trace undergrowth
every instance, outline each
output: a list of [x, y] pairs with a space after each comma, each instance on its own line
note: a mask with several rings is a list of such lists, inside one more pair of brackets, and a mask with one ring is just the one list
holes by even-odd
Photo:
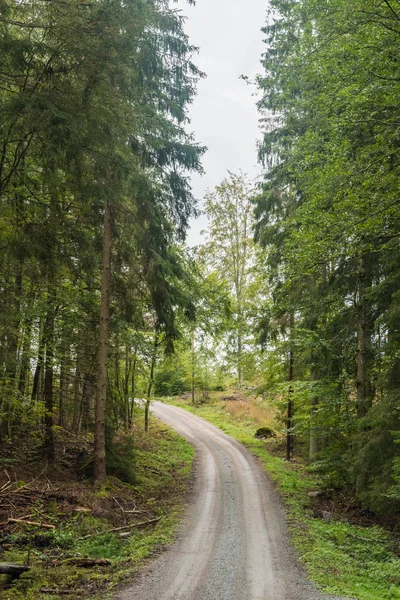
[[175, 400], [174, 403], [206, 419], [243, 444], [258, 456], [283, 498], [287, 510], [289, 530], [301, 560], [313, 581], [317, 583], [325, 592], [363, 600], [391, 600], [400, 599], [400, 560], [396, 552], [395, 542], [387, 531], [377, 526], [363, 527], [335, 520], [328, 522], [313, 515], [312, 500], [307, 493], [319, 489], [319, 482], [315, 474], [311, 474], [303, 464], [289, 464], [282, 458], [274, 455], [269, 451], [276, 442], [267, 440], [259, 440], [254, 437], [259, 421], [250, 419], [251, 411], [228, 411], [226, 405], [219, 402], [212, 405], [191, 406]]
[[[75, 484], [83, 495], [87, 506], [100, 507], [97, 511], [76, 506], [76, 511], [65, 515], [60, 507], [55, 506], [49, 511], [50, 504], [46, 506], [45, 521], [56, 526], [52, 531], [21, 524], [15, 525], [7, 533], [7, 544], [0, 561], [26, 564], [29, 555], [31, 569], [11, 584], [3, 576], [0, 580], [0, 597], [6, 600], [56, 600], [67, 597], [102, 599], [112, 598], [118, 585], [132, 577], [145, 560], [161, 551], [174, 538], [183, 508], [185, 495], [189, 484], [194, 452], [189, 444], [161, 423], [152, 418], [150, 433], [147, 437], [138, 427], [133, 437], [135, 464], [133, 484], [122, 482], [115, 477], [109, 477], [102, 489], [95, 491], [90, 482]], [[120, 537], [120, 531], [111, 532], [120, 523], [140, 523], [129, 530], [131, 535]], [[80, 563], [87, 558], [93, 560], [106, 560], [107, 564], [101, 564], [86, 568]], [[44, 506], [37, 505], [37, 511], [44, 512]], [[139, 524], [147, 521], [155, 521], [143, 526]], [[122, 511], [131, 509], [132, 514]], [[133, 514], [132, 507], [139, 512]]]

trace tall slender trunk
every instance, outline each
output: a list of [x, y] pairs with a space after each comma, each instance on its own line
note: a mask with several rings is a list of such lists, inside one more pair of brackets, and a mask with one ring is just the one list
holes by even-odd
[[65, 407], [68, 401], [69, 391], [69, 386], [70, 372], [69, 368], [70, 354], [70, 346], [63, 335], [62, 342], [63, 346], [60, 367], [59, 401], [59, 410], [58, 423], [61, 428], [65, 425]]
[[238, 385], [239, 391], [242, 387], [243, 380], [242, 365], [242, 361], [243, 345], [242, 338], [241, 327], [239, 326], [237, 338], [237, 353], [238, 351], [237, 358], [238, 356], [237, 365], [238, 381]]
[[192, 403], [194, 406], [195, 402], [195, 363], [196, 359], [195, 352], [195, 331], [193, 331], [192, 335], [191, 362], [191, 387]]
[[368, 266], [368, 259], [366, 255], [363, 255], [360, 260], [359, 269], [359, 291], [357, 327], [357, 374], [356, 378], [357, 394], [357, 415], [359, 419], [366, 415], [372, 404], [371, 362], [371, 338], [372, 332], [370, 308], [366, 296], [367, 290], [371, 283]]
[[18, 389], [19, 393], [23, 396], [29, 384], [29, 375], [30, 361], [31, 345], [32, 323], [30, 319], [26, 324], [23, 339], [21, 354], [21, 364], [18, 383]]
[[136, 392], [136, 371], [137, 361], [136, 352], [135, 350], [135, 355], [133, 361], [132, 367], [131, 384], [131, 393], [132, 395], [131, 402], [129, 405], [129, 412], [128, 423], [130, 429], [133, 425], [134, 415], [135, 396]]
[[157, 356], [158, 342], [159, 337], [157, 331], [155, 334], [153, 352], [151, 362], [150, 375], [147, 396], [145, 410], [145, 430], [147, 434], [149, 430], [149, 421], [150, 403], [151, 399], [154, 380], [154, 374]]
[[[311, 400], [310, 415], [310, 437], [309, 458], [311, 462], [314, 461], [320, 449], [319, 445], [320, 439], [319, 441], [318, 429], [316, 426], [316, 419], [318, 412], [319, 401], [319, 397], [317, 393], [313, 393]], [[317, 367], [313, 366], [311, 373], [311, 381], [319, 381], [320, 377]]]
[[[287, 420], [287, 428], [286, 451], [286, 459], [289, 463], [292, 457], [293, 443], [293, 431], [292, 433], [293, 419], [294, 406], [293, 397], [293, 389], [290, 384], [288, 393]], [[292, 345], [292, 339], [294, 324], [294, 317], [293, 312], [290, 316], [290, 343], [291, 345], [289, 353], [289, 368], [288, 379], [289, 383], [293, 382], [294, 368], [294, 355]]]
[[[287, 420], [287, 428], [286, 451], [286, 460], [290, 462], [292, 457], [293, 443], [293, 435], [292, 431], [293, 419], [293, 411], [294, 407], [293, 398], [293, 389], [290, 385], [288, 393]], [[293, 381], [294, 355], [292, 350], [290, 350], [289, 357], [289, 372], [288, 381], [291, 382]]]
[[129, 390], [130, 374], [132, 366], [132, 360], [130, 356], [129, 346], [126, 343], [125, 350], [125, 364], [124, 383], [123, 387], [124, 403], [123, 402], [124, 408], [124, 423], [125, 429], [129, 429]]
[[82, 354], [82, 350], [79, 345], [76, 350], [76, 361], [74, 381], [74, 400], [73, 409], [72, 426], [72, 430], [76, 435], [79, 431], [81, 416], [82, 399], [83, 381], [83, 373], [81, 369]]
[[[359, 266], [358, 289], [357, 324], [357, 372], [356, 376], [357, 398], [357, 416], [360, 421], [359, 426], [358, 451], [361, 452], [367, 440], [365, 440], [367, 428], [365, 424], [362, 420], [367, 414], [372, 405], [372, 370], [373, 360], [371, 347], [373, 326], [371, 311], [367, 296], [368, 289], [372, 284], [369, 261], [370, 257], [364, 253], [360, 259]], [[368, 474], [366, 469], [361, 467], [357, 472], [356, 485], [356, 490], [358, 494], [367, 488]]]
[[54, 404], [54, 388], [53, 384], [54, 380], [54, 327], [56, 306], [55, 308], [56, 295], [54, 279], [51, 275], [49, 278], [49, 293], [48, 306], [44, 329], [44, 336], [46, 348], [45, 355], [44, 395], [45, 413], [44, 424], [45, 422], [44, 449], [44, 454], [48, 460], [54, 460], [55, 454], [55, 445], [53, 428], [54, 422], [53, 416]]
[[107, 373], [109, 334], [110, 293], [111, 279], [111, 262], [112, 230], [110, 204], [106, 199], [104, 214], [103, 251], [102, 279], [100, 317], [98, 357], [98, 365], [96, 389], [95, 424], [95, 446], [94, 469], [94, 477], [96, 482], [103, 483], [106, 479], [106, 459], [105, 436], [105, 413], [107, 393]]
[[38, 357], [34, 375], [32, 389], [32, 393], [31, 398], [33, 402], [41, 397], [41, 376], [43, 368], [44, 360], [45, 344], [45, 340], [43, 332], [43, 318], [40, 319], [39, 330]]

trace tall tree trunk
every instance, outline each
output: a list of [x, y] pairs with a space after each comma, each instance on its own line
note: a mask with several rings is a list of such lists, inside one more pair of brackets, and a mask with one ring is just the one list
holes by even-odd
[[43, 318], [40, 319], [39, 330], [38, 357], [33, 380], [32, 393], [31, 398], [33, 402], [41, 398], [41, 376], [43, 368], [44, 360], [45, 344], [45, 340], [43, 332]]
[[73, 409], [72, 426], [72, 430], [76, 435], [79, 431], [81, 416], [82, 402], [83, 384], [83, 373], [81, 369], [82, 355], [82, 349], [80, 345], [76, 348], [76, 361], [74, 383], [74, 400]]
[[136, 352], [135, 350], [135, 355], [133, 361], [132, 367], [131, 384], [131, 388], [132, 400], [130, 404], [129, 405], [129, 414], [128, 423], [130, 429], [133, 425], [134, 417], [135, 396], [136, 394], [136, 373], [137, 361]]
[[159, 337], [157, 331], [155, 334], [153, 352], [151, 360], [150, 376], [149, 381], [147, 396], [145, 410], [145, 430], [147, 434], [149, 430], [149, 419], [150, 405], [154, 380], [154, 374], [157, 356], [158, 342]]
[[[318, 411], [319, 402], [319, 398], [318, 394], [313, 392], [311, 400], [310, 415], [310, 439], [309, 458], [311, 462], [314, 461], [320, 449], [319, 447], [320, 443], [319, 437], [318, 430], [315, 424], [316, 418]], [[319, 381], [320, 377], [317, 367], [313, 366], [311, 373], [311, 382]]]
[[371, 360], [371, 341], [372, 329], [370, 308], [366, 296], [367, 290], [371, 285], [371, 279], [369, 273], [368, 257], [364, 255], [360, 258], [359, 273], [359, 291], [357, 327], [357, 374], [356, 378], [357, 392], [357, 414], [358, 418], [364, 417], [372, 405]]
[[[289, 463], [291, 461], [293, 446], [293, 435], [292, 431], [294, 403], [293, 402], [293, 389], [291, 385], [289, 385], [288, 395], [287, 418], [287, 428], [286, 451], [286, 459]], [[294, 316], [291, 312], [290, 319], [290, 346], [291, 344], [289, 355], [289, 368], [288, 379], [289, 383], [293, 382], [294, 370], [294, 355], [292, 345], [292, 338], [294, 326]]]
[[195, 331], [193, 331], [192, 336], [191, 368], [191, 389], [192, 403], [194, 406], [195, 402], [195, 363], [196, 359], [195, 352]]
[[[292, 424], [293, 426], [293, 410], [294, 406], [293, 399], [293, 389], [290, 385], [288, 393], [287, 420], [287, 428], [286, 451], [286, 459], [289, 463], [292, 457], [293, 441]], [[289, 357], [289, 372], [288, 381], [291, 382], [293, 381], [294, 355], [292, 350], [290, 350]]]
[[124, 403], [124, 425], [126, 430], [130, 429], [129, 428], [129, 389], [130, 375], [132, 367], [132, 360], [130, 356], [130, 349], [128, 344], [126, 344], [125, 349], [125, 363], [124, 384], [123, 389]]
[[63, 337], [61, 342], [67, 346], [62, 348], [62, 353], [60, 367], [60, 377], [59, 400], [59, 414], [58, 423], [60, 427], [64, 427], [65, 423], [65, 407], [68, 401], [69, 391], [69, 385], [70, 373], [69, 369], [70, 353], [70, 348], [64, 337]]
[[241, 327], [239, 326], [237, 338], [237, 348], [238, 356], [237, 365], [238, 381], [238, 385], [239, 391], [242, 387], [242, 381], [243, 377], [242, 370], [242, 357], [243, 347], [242, 336]]
[[45, 355], [44, 395], [45, 413], [45, 419], [44, 454], [48, 460], [54, 460], [55, 454], [55, 445], [53, 428], [54, 422], [53, 414], [54, 408], [54, 391], [53, 387], [54, 373], [54, 334], [55, 308], [56, 296], [54, 279], [51, 275], [49, 278], [49, 293], [48, 306], [44, 329], [44, 336], [46, 348]]
[[111, 214], [109, 202], [106, 199], [104, 214], [103, 251], [102, 280], [99, 335], [98, 360], [96, 391], [95, 422], [95, 442], [94, 475], [95, 481], [102, 484], [106, 479], [106, 459], [105, 436], [105, 414], [107, 391], [107, 373], [109, 334], [110, 293], [111, 279], [111, 261], [112, 231]]
[[30, 355], [31, 349], [32, 323], [30, 319], [26, 324], [23, 338], [23, 342], [21, 354], [21, 366], [19, 375], [18, 388], [19, 393], [23, 396], [29, 384]]

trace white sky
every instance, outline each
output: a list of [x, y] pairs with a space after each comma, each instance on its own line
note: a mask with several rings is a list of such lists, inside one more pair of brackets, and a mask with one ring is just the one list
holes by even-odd
[[[195, 6], [189, 6], [185, 0], [179, 0], [174, 6], [182, 9], [182, 13], [188, 17], [185, 29], [192, 44], [200, 48], [200, 52], [195, 61], [198, 67], [207, 74], [207, 78], [200, 82], [197, 97], [190, 111], [191, 123], [190, 129], [195, 133], [196, 141], [209, 148], [202, 161], [206, 174], [202, 177], [195, 175], [192, 180], [194, 195], [201, 201], [207, 189], [212, 189], [221, 182], [229, 170], [235, 172], [242, 171], [255, 181], [261, 170], [257, 163], [256, 141], [261, 137], [253, 88], [240, 79], [240, 75], [246, 75], [251, 79], [261, 71], [260, 61], [263, 48], [261, 28], [266, 22], [267, 0], [198, 0]], [[194, 222], [188, 236], [188, 245], [196, 245], [202, 242], [200, 231], [206, 227], [206, 218], [202, 216]]]

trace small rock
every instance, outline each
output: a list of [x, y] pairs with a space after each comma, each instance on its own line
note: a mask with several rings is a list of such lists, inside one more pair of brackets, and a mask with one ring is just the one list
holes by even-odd
[[322, 511], [322, 516], [323, 520], [328, 521], [326, 522], [331, 522], [333, 519], [333, 514], [330, 512], [326, 511]]

